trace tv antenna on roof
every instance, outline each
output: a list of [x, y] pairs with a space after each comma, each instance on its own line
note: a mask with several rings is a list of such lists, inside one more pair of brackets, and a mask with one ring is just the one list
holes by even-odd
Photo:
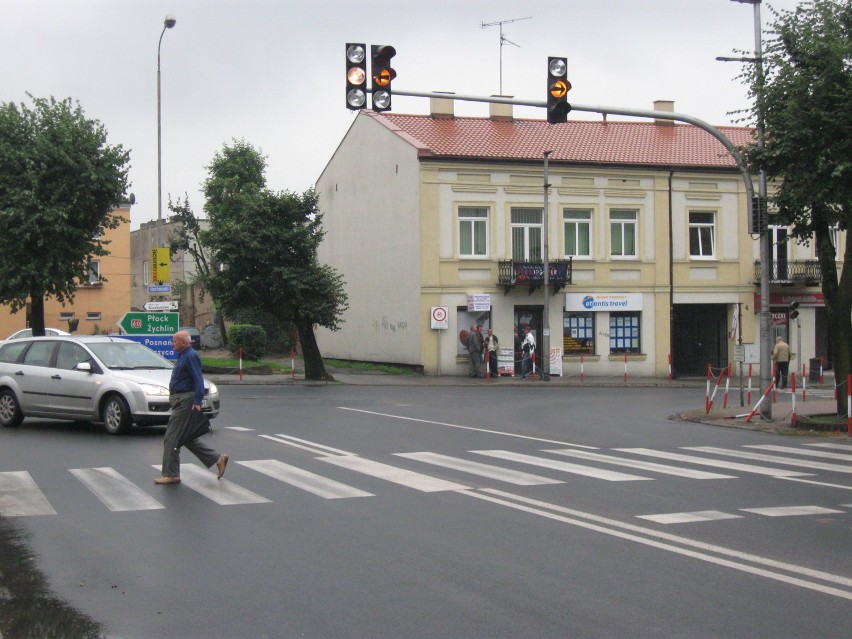
[[499, 69], [499, 95], [503, 95], [502, 84], [502, 52], [503, 46], [507, 43], [520, 48], [520, 45], [517, 44], [506, 38], [503, 32], [503, 24], [529, 19], [533, 17], [523, 17], [525, 18], [520, 18], [491, 22], [489, 23], [481, 22], [481, 28], [485, 28], [493, 26], [499, 26], [500, 38]]

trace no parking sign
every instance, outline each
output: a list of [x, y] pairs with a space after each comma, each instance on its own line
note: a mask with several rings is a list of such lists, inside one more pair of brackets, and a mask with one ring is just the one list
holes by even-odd
[[445, 330], [449, 328], [448, 311], [448, 307], [439, 306], [431, 308], [431, 328], [434, 329]]

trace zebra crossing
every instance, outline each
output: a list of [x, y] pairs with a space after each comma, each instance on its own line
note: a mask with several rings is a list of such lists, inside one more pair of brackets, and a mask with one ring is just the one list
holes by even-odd
[[[238, 466], [326, 500], [377, 497], [379, 491], [374, 486], [390, 485], [423, 493], [484, 490], [483, 481], [529, 487], [566, 484], [577, 478], [610, 482], [654, 481], [668, 476], [687, 481], [730, 481], [749, 474], [822, 485], [852, 491], [852, 485], [823, 483], [820, 473], [852, 474], [852, 445], [833, 442], [812, 443], [800, 447], [771, 445], [749, 445], [729, 449], [709, 446], [681, 447], [680, 452], [645, 448], [616, 448], [601, 452], [563, 448], [545, 448], [532, 454], [503, 450], [471, 450], [461, 457], [428, 451], [394, 453], [390, 462], [377, 460], [315, 442], [282, 434], [257, 436], [300, 451], [301, 466], [275, 458], [234, 460]], [[158, 510], [167, 508], [154, 496], [158, 493], [136, 485], [114, 467], [71, 468], [67, 471], [111, 512]], [[758, 515], [764, 517], [832, 515], [852, 510], [852, 502], [831, 508], [808, 504], [739, 509], [735, 512], [708, 510], [674, 513], [642, 513], [634, 517], [666, 525], [714, 521]], [[181, 464], [182, 486], [221, 506], [269, 503], [281, 497], [257, 494], [233, 480], [234, 472], [222, 480], [195, 463]], [[50, 516], [58, 512], [27, 470], [0, 472], [0, 515], [7, 517]], [[314, 471], [325, 464], [338, 468], [347, 478], [347, 483]], [[357, 484], [362, 477], [371, 477], [370, 492]], [[441, 468], [440, 477], [428, 471]], [[305, 452], [310, 454], [310, 462], [305, 462]], [[614, 466], [631, 471], [612, 470]], [[310, 463], [312, 470], [302, 467]]]

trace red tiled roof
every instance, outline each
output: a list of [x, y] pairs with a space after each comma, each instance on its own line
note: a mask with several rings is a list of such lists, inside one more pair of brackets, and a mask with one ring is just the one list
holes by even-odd
[[[648, 121], [573, 121], [552, 125], [543, 120], [520, 119], [508, 120], [468, 117], [443, 117], [365, 112], [417, 147], [421, 157], [482, 159], [487, 160], [541, 160], [543, 151], [551, 150], [550, 161], [589, 164], [634, 165], [724, 168], [735, 168], [736, 164], [722, 144], [707, 132], [695, 126], [682, 124], [658, 124]], [[727, 126], [717, 128], [737, 146], [753, 142], [753, 129]]]

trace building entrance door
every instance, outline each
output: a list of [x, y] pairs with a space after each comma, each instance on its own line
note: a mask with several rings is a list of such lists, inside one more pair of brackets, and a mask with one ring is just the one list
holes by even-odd
[[539, 305], [535, 306], [522, 306], [516, 305], [514, 308], [514, 334], [515, 372], [517, 376], [521, 374], [521, 364], [522, 356], [521, 343], [524, 338], [524, 327], [529, 326], [536, 341], [537, 357], [541, 357], [541, 342], [543, 323], [543, 306]]
[[715, 369], [727, 366], [727, 333], [726, 328], [727, 306], [723, 304], [680, 304], [673, 307], [673, 351], [672, 356], [673, 372], [674, 376], [706, 376], [708, 363]]

